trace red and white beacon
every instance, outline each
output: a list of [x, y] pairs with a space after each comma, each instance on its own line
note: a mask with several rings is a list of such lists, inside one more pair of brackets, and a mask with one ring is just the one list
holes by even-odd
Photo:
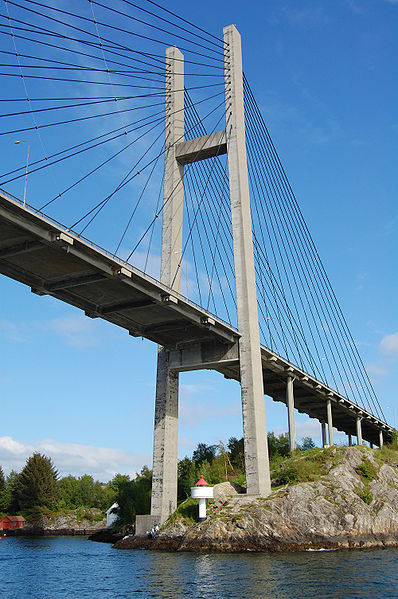
[[199, 521], [203, 521], [206, 520], [206, 499], [213, 499], [213, 487], [210, 487], [204, 479], [202, 474], [200, 479], [195, 486], [191, 488], [191, 498], [199, 500]]

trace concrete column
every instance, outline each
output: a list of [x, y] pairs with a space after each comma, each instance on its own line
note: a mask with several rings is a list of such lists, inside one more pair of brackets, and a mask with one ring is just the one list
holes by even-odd
[[161, 282], [177, 291], [181, 290], [181, 269], [183, 206], [183, 165], [179, 164], [175, 157], [175, 144], [184, 141], [184, 58], [181, 52], [175, 47], [166, 48], [166, 114], [165, 147], [164, 188], [162, 219], [161, 273], [160, 278]]
[[357, 439], [357, 443], [358, 445], [362, 445], [363, 443], [362, 437], [362, 433], [361, 418], [357, 416], [356, 423]]
[[241, 335], [239, 342], [240, 367], [246, 475], [248, 493], [266, 495], [271, 492], [265, 417], [264, 394], [257, 305], [256, 286], [253, 252], [251, 217], [246, 154], [242, 65], [240, 35], [233, 24], [223, 29], [225, 48], [225, 89], [226, 111], [226, 130], [229, 176], [237, 303], [238, 328]]
[[[182, 53], [175, 46], [166, 49], [166, 111], [164, 187], [161, 264], [161, 282], [180, 293], [181, 283], [182, 228], [183, 216], [183, 166], [178, 163], [175, 157], [175, 144], [184, 140], [184, 65]], [[159, 345], [158, 356], [156, 391], [153, 460], [153, 474], [151, 504], [151, 514], [163, 523], [177, 507], [177, 454], [178, 432], [178, 374], [169, 372], [169, 352]]]
[[383, 446], [384, 444], [383, 433], [383, 432], [380, 428], [379, 433], [379, 444], [380, 450]]
[[326, 428], [326, 424], [325, 422], [321, 422], [322, 443], [322, 446], [325, 447], [327, 446], [327, 439]]
[[352, 436], [350, 433], [348, 436], [348, 443], [351, 448], [352, 445]]
[[329, 446], [331, 446], [334, 444], [333, 441], [333, 431], [332, 410], [331, 401], [329, 398], [327, 401], [327, 414], [328, 430]]
[[370, 441], [369, 445], [372, 450], [373, 448], [373, 443], [371, 442]]
[[289, 448], [292, 453], [296, 448], [295, 424], [294, 413], [294, 396], [293, 377], [287, 377], [286, 396], [286, 401], [288, 412], [288, 419], [289, 441]]

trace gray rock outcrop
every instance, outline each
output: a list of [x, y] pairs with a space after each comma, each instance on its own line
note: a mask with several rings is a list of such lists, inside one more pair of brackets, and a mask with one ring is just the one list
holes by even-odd
[[[322, 474], [314, 476], [314, 481], [286, 485], [273, 491], [269, 497], [256, 497], [239, 494], [229, 483], [214, 486], [215, 501], [208, 511], [208, 519], [202, 523], [193, 523], [177, 517], [163, 529], [157, 541], [158, 548], [188, 551], [285, 551], [303, 549], [370, 547], [381, 546], [398, 546], [398, 465], [379, 458], [382, 454], [364, 447], [334, 447], [324, 454], [325, 462], [322, 466]], [[128, 548], [130, 540], [126, 539], [115, 546]]]

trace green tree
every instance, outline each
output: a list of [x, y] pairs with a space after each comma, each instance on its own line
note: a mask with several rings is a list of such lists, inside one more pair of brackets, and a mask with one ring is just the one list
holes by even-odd
[[303, 438], [302, 443], [300, 447], [302, 451], [303, 451], [315, 448], [315, 444], [312, 438], [308, 436], [307, 436]]
[[286, 433], [282, 434], [277, 437], [272, 431], [267, 434], [268, 442], [269, 456], [270, 460], [277, 456], [287, 457], [290, 452], [288, 436]]
[[215, 457], [217, 453], [218, 445], [207, 445], [204, 443], [199, 443], [196, 449], [193, 453], [193, 458], [192, 458], [196, 465], [200, 465], [202, 462], [206, 461], [211, 464]]
[[70, 475], [59, 480], [57, 484], [58, 492], [58, 508], [76, 509], [78, 506], [76, 503], [78, 480], [73, 476]]
[[6, 494], [5, 496], [6, 482], [3, 470], [1, 466], [0, 467], [0, 512], [5, 512], [8, 506], [6, 502]]
[[245, 466], [244, 455], [244, 441], [243, 437], [239, 440], [235, 437], [231, 437], [228, 441], [227, 445], [230, 455], [230, 460], [232, 465], [240, 470], [244, 471]]
[[19, 478], [19, 474], [15, 470], [11, 470], [9, 474], [6, 479], [3, 494], [3, 499], [4, 511], [12, 515], [16, 513], [19, 509], [16, 501], [16, 491], [17, 483]]
[[15, 496], [16, 504], [20, 510], [29, 510], [45, 508], [53, 509], [56, 505], [57, 495], [57, 478], [58, 474], [50, 458], [38, 453], [34, 453], [27, 461], [25, 466], [17, 478], [15, 488]]
[[184, 500], [190, 496], [191, 492], [191, 488], [195, 485], [199, 478], [197, 466], [196, 466], [195, 462], [187, 457], [183, 459], [178, 461], [178, 500]]
[[134, 523], [137, 514], [145, 514], [149, 513], [150, 505], [152, 478], [152, 472], [145, 465], [133, 481], [120, 482], [116, 499], [119, 506], [117, 510], [118, 520], [116, 526], [119, 528], [127, 527]]
[[0, 467], [0, 497], [3, 492], [5, 487], [5, 479], [3, 470], [1, 466]]

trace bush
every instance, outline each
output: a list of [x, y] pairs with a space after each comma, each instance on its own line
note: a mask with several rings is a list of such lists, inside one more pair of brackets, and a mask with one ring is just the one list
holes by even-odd
[[364, 457], [361, 464], [354, 469], [360, 475], [362, 479], [369, 480], [373, 480], [378, 478], [378, 473], [376, 468], [368, 458]]
[[179, 519], [183, 519], [186, 524], [190, 524], [194, 523], [197, 519], [198, 515], [198, 503], [196, 499], [189, 498], [178, 506], [176, 511], [172, 514], [170, 516], [167, 521], [167, 524], [171, 524]]
[[354, 489], [356, 493], [364, 502], [365, 503], [369, 505], [371, 502], [373, 498], [371, 493], [370, 488], [368, 485], [364, 485], [363, 489], [356, 487]]
[[299, 478], [299, 473], [296, 465], [291, 463], [283, 466], [278, 478], [281, 485], [283, 485], [291, 483], [298, 482]]

